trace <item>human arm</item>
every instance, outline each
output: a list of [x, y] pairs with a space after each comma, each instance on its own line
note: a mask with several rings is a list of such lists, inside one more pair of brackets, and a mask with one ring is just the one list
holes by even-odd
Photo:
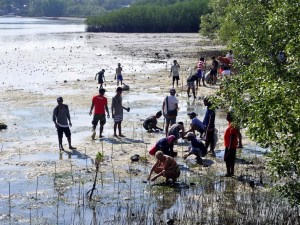
[[92, 102], [92, 103], [89, 114], [91, 116], [92, 115], [92, 111], [94, 107], [94, 102]]
[[66, 109], [66, 116], [69, 122], [69, 126], [72, 127], [72, 125], [69, 111], [68, 105], [65, 105]]
[[158, 165], [158, 160], [153, 166], [148, 176], [147, 180], [150, 180], [152, 174], [154, 170]]
[[107, 114], [107, 118], [110, 118], [110, 116], [107, 104], [106, 103], [105, 107]]
[[57, 108], [57, 106], [53, 111], [52, 119], [56, 127], [58, 126], [57, 122], [56, 122]]
[[100, 73], [96, 73], [95, 77], [95, 81], [96, 79], [99, 74]]

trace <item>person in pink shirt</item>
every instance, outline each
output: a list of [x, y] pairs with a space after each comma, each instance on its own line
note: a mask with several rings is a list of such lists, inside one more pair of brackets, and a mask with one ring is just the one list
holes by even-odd
[[205, 59], [202, 57], [201, 57], [197, 65], [196, 66], [198, 79], [197, 80], [197, 87], [201, 86], [201, 79], [204, 87], [205, 85], [206, 87], [204, 80], [205, 80], [204, 77], [205, 76], [204, 72], [206, 64], [205, 63]]
[[107, 113], [107, 118], [110, 118], [109, 112], [107, 104], [108, 104], [107, 98], [104, 96], [105, 92], [105, 89], [99, 89], [99, 95], [94, 96], [92, 100], [92, 104], [90, 110], [89, 115], [92, 115], [92, 112], [94, 108], [94, 114], [92, 123], [93, 125], [93, 130], [92, 139], [95, 139], [96, 133], [96, 128], [99, 121], [100, 123], [100, 131], [99, 138], [102, 138], [103, 129], [106, 122], [106, 117], [105, 110]]

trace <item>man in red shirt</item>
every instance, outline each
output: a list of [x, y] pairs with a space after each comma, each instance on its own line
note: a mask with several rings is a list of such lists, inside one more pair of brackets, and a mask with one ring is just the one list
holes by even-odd
[[99, 121], [100, 121], [100, 131], [99, 138], [103, 138], [102, 134], [104, 126], [105, 122], [106, 124], [106, 120], [105, 109], [107, 113], [107, 118], [110, 118], [109, 112], [107, 104], [108, 104], [107, 98], [104, 96], [105, 92], [105, 89], [99, 89], [99, 95], [94, 96], [92, 100], [92, 103], [89, 115], [92, 115], [92, 110], [94, 109], [94, 115], [92, 123], [93, 125], [93, 130], [92, 139], [94, 139], [96, 135], [96, 127]]
[[236, 154], [236, 149], [238, 145], [238, 136], [239, 130], [233, 126], [232, 122], [233, 120], [231, 113], [227, 113], [226, 119], [229, 123], [227, 128], [224, 134], [224, 144], [225, 148], [224, 161], [225, 161], [227, 170], [227, 174], [224, 176], [231, 177], [229, 176], [234, 176], [234, 170]]

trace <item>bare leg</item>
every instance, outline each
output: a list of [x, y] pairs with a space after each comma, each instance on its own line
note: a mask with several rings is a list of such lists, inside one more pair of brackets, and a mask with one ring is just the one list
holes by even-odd
[[192, 92], [195, 100], [196, 97], [195, 92], [195, 88], [192, 88]]
[[170, 121], [167, 121], [166, 124], [165, 131], [166, 137], [167, 137], [169, 125], [170, 125]]
[[77, 149], [71, 145], [71, 136], [69, 136], [68, 138], [67, 136], [67, 140], [69, 145], [69, 149]]
[[114, 124], [114, 136], [117, 136], [116, 132], [117, 126], [118, 123], [116, 121]]
[[104, 136], [102, 136], [104, 126], [100, 124], [100, 132], [99, 136], [100, 138]]
[[187, 88], [187, 94], [189, 98], [190, 96], [190, 87]]

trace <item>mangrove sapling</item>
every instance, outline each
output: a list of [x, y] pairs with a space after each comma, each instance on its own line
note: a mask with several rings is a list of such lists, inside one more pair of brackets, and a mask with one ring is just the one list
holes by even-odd
[[98, 175], [100, 163], [103, 159], [104, 156], [99, 152], [98, 152], [95, 159], [96, 171], [95, 177], [92, 189], [88, 191], [86, 195], [88, 196], [89, 192], [90, 194], [89, 199], [91, 202], [93, 194], [93, 193], [96, 188], [97, 175]]
[[9, 190], [9, 200], [8, 205], [9, 203], [9, 209], [8, 216], [11, 217], [11, 193], [10, 182], [8, 182]]
[[36, 193], [35, 200], [38, 200], [37, 196], [38, 188], [38, 181], [39, 177], [37, 175], [36, 188]]

